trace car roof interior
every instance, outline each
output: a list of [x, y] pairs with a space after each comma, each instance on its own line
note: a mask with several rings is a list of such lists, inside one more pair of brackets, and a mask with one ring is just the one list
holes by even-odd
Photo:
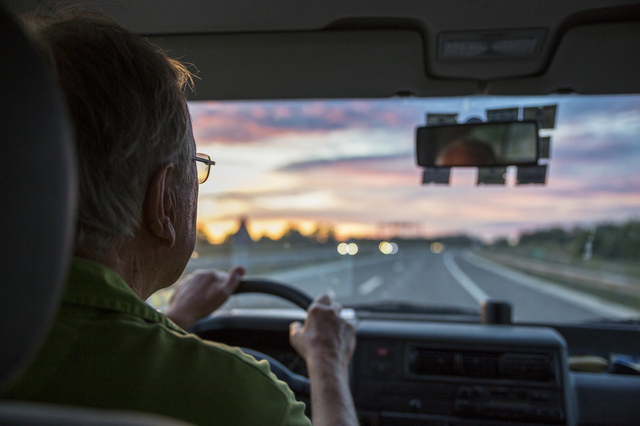
[[6, 5], [18, 12], [37, 9], [43, 10], [78, 3], [89, 9], [103, 12], [130, 30], [147, 37], [174, 57], [193, 64], [197, 69], [195, 92], [189, 94], [189, 100], [366, 98], [496, 95], [603, 94], [639, 93], [640, 86], [640, 4], [622, 0], [574, 0], [517, 2], [509, 0], [448, 0], [431, 1], [397, 0], [392, 2], [327, 0], [322, 2], [225, 0], [212, 2], [135, 1], [119, 0], [82, 2], [8, 0]]

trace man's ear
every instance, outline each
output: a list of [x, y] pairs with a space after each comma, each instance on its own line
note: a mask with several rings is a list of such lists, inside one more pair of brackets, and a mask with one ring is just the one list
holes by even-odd
[[163, 241], [163, 244], [169, 248], [174, 246], [176, 238], [176, 233], [172, 218], [175, 218], [174, 210], [177, 206], [174, 205], [175, 198], [171, 195], [172, 181], [175, 170], [173, 164], [170, 163], [159, 167], [150, 180], [143, 207], [143, 215], [152, 233]]

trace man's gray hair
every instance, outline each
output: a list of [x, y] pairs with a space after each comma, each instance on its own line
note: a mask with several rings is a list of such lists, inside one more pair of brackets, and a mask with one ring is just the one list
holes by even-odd
[[25, 23], [51, 59], [66, 98], [71, 117], [74, 122], [79, 169], [80, 193], [76, 245], [85, 249], [100, 250], [117, 244], [134, 233], [141, 223], [143, 204], [150, 179], [161, 165], [173, 162], [182, 179], [187, 179], [192, 168], [191, 157], [194, 153], [189, 134], [190, 120], [183, 87], [192, 83], [192, 76], [182, 63], [169, 58], [147, 41], [129, 32], [103, 16], [84, 12], [66, 12], [53, 16], [36, 15], [25, 18]]

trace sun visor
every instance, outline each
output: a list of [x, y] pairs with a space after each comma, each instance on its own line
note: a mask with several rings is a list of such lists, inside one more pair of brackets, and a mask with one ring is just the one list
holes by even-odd
[[478, 85], [474, 81], [435, 79], [427, 76], [424, 41], [421, 33], [411, 30], [330, 30], [332, 31], [234, 34], [177, 35], [158, 37], [148, 37], [150, 41], [168, 52], [170, 56], [195, 65], [201, 72], [196, 83], [196, 94], [189, 94], [189, 100], [270, 99], [357, 98], [385, 98], [398, 95], [431, 96], [460, 96], [476, 94]]
[[487, 93], [491, 95], [544, 95], [552, 93], [609, 94], [640, 93], [640, 39], [640, 22], [628, 22], [624, 23], [587, 25], [571, 28], [564, 34], [547, 70], [540, 76], [493, 81], [488, 84]]

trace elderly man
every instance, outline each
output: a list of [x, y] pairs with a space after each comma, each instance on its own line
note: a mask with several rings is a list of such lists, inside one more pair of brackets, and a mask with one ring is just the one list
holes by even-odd
[[[198, 271], [179, 287], [165, 316], [143, 303], [151, 294], [174, 283], [181, 276], [195, 245], [198, 184], [207, 178], [210, 161], [196, 154], [186, 101], [181, 89], [191, 78], [183, 65], [166, 57], [143, 40], [99, 15], [69, 12], [65, 16], [31, 17], [25, 23], [50, 59], [63, 89], [75, 128], [80, 175], [80, 195], [77, 228], [76, 250], [61, 308], [47, 342], [19, 383], [9, 391], [7, 398], [103, 408], [127, 409], [157, 413], [199, 424], [245, 424], [278, 425], [308, 424], [303, 404], [296, 401], [290, 389], [271, 374], [266, 362], [258, 362], [234, 348], [203, 341], [182, 329], [217, 308], [237, 286], [245, 270], [238, 266], [228, 274], [215, 271]], [[357, 424], [348, 382], [348, 365], [355, 347], [355, 329], [339, 317], [338, 308], [325, 295], [314, 300], [304, 324], [291, 324], [290, 342], [306, 361], [310, 378], [313, 418], [316, 425]]]

